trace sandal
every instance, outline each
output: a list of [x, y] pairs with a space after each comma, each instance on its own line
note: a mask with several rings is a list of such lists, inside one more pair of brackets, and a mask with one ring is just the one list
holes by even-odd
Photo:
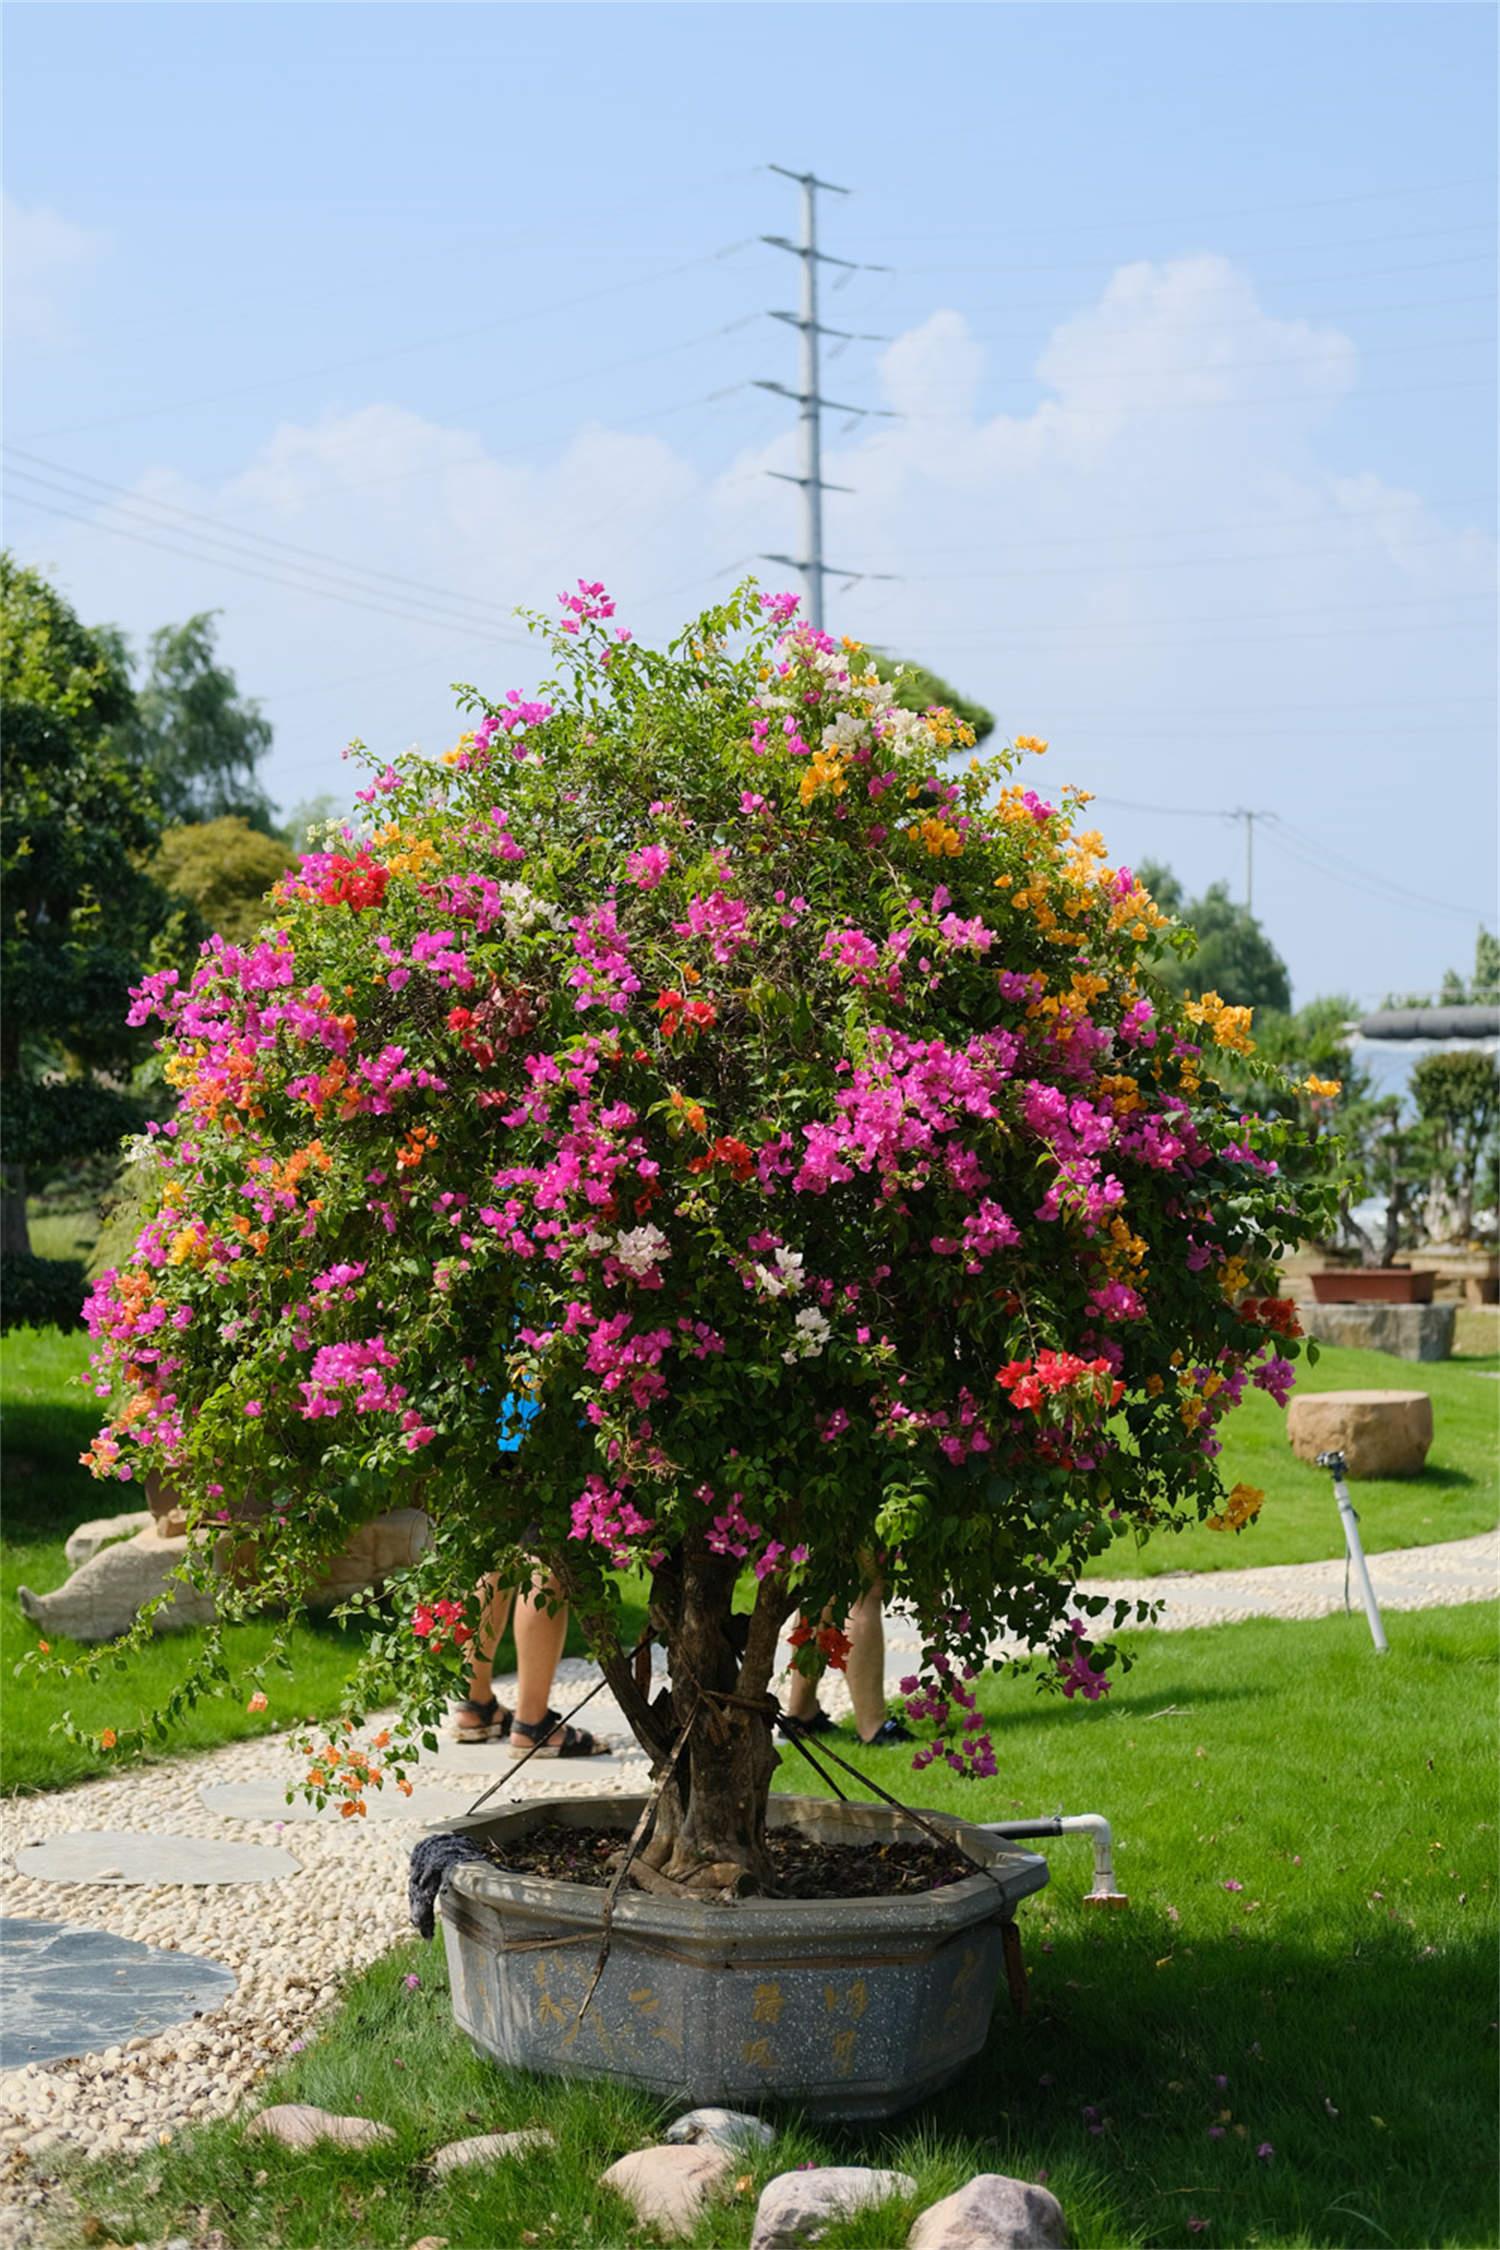
[[911, 1729], [898, 1717], [888, 1716], [871, 1738], [858, 1737], [863, 1747], [885, 1747], [913, 1741], [915, 1737]]
[[778, 1720], [779, 1731], [787, 1738], [798, 1739], [817, 1736], [838, 1731], [836, 1724], [821, 1707], [817, 1707], [808, 1718], [800, 1718], [783, 1713]]
[[563, 1722], [558, 1713], [549, 1709], [540, 1722], [529, 1723], [514, 1719], [510, 1736], [513, 1755], [518, 1759], [528, 1756], [564, 1759], [609, 1755], [608, 1745], [586, 1730], [577, 1728]]
[[468, 1698], [459, 1708], [454, 1718], [453, 1737], [460, 1743], [481, 1743], [496, 1739], [505, 1740], [509, 1738], [513, 1723], [513, 1713], [492, 1695], [484, 1703]]

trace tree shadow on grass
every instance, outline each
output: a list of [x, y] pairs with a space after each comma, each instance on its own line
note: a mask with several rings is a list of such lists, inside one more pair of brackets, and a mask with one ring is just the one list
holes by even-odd
[[1038, 2162], [1088, 2176], [1146, 2242], [1184, 2241], [1187, 2214], [1211, 2214], [1211, 2243], [1284, 2242], [1337, 2245], [1491, 2242], [1494, 2238], [1495, 2127], [1493, 1957], [1486, 1930], [1425, 1950], [1408, 1929], [1378, 1926], [1369, 1938], [1340, 1931], [1191, 1939], [1152, 1913], [1099, 1919], [1096, 1928], [1058, 1932], [1047, 1954], [1030, 1945], [1031, 2012], [1018, 2020], [1002, 1990], [986, 2051], [942, 2096], [877, 2133], [849, 2131], [850, 2142], [866, 2147], [914, 2131], [991, 2141], [994, 2169], [1034, 2176]]

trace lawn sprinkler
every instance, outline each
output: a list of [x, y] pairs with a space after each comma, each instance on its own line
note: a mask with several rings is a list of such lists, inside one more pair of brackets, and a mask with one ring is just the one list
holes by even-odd
[[1349, 1575], [1351, 1568], [1356, 1574], [1376, 1653], [1387, 1653], [1387, 1643], [1358, 1528], [1359, 1520], [1348, 1491], [1346, 1459], [1342, 1451], [1334, 1450], [1317, 1455], [1317, 1466], [1331, 1471], [1335, 1496], [1343, 1526], [1346, 1547], [1345, 1608], [1349, 1609]]

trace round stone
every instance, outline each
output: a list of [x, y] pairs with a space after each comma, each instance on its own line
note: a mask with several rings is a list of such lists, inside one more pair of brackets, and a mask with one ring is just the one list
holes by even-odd
[[17, 1874], [60, 1883], [110, 1883], [159, 1886], [265, 1883], [300, 1873], [300, 1863], [285, 1851], [269, 1846], [163, 1832], [84, 1831], [59, 1834], [23, 1848], [14, 1855]]
[[149, 2036], [219, 2008], [237, 1988], [234, 1972], [218, 1962], [185, 1953], [165, 1951], [97, 1929], [6, 1916], [0, 1919], [0, 1974], [6, 1997], [0, 2028], [0, 2071], [96, 2053], [138, 2037]]
[[1315, 1463], [1320, 1453], [1343, 1452], [1349, 1476], [1355, 1481], [1385, 1477], [1414, 1477], [1421, 1474], [1434, 1436], [1433, 1407], [1430, 1394], [1417, 1390], [1382, 1389], [1316, 1393], [1300, 1392], [1289, 1403], [1286, 1429], [1293, 1452], [1302, 1460]]
[[[204, 1785], [197, 1794], [206, 1808], [227, 1817], [258, 1822], [295, 1822], [320, 1820], [344, 1825], [341, 1804], [336, 1800], [320, 1809], [302, 1796], [286, 1801], [285, 1785], [274, 1780], [249, 1780]], [[415, 1790], [409, 1798], [392, 1786], [367, 1791], [368, 1821], [401, 1821], [428, 1825], [449, 1820], [468, 1810], [468, 1801], [462, 1791]]]

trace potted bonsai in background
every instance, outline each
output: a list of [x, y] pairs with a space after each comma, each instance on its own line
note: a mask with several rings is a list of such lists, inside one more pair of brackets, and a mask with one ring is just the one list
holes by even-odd
[[[137, 1015], [159, 1015], [180, 1113], [153, 1138], [154, 1202], [132, 1258], [99, 1285], [89, 1312], [115, 1409], [93, 1452], [104, 1477], [163, 1469], [201, 1525], [253, 1490], [256, 1594], [294, 1603], [356, 1524], [420, 1490], [433, 1541], [373, 1639], [361, 1696], [398, 1692], [411, 1727], [432, 1726], [456, 1680], [482, 1571], [555, 1570], [660, 1784], [618, 1913], [728, 1916], [776, 1893], [767, 1824], [780, 1641], [801, 1614], [795, 1662], [814, 1674], [844, 1655], [837, 1626], [879, 1556], [889, 1597], [915, 1614], [926, 1646], [908, 1709], [935, 1730], [916, 1755], [982, 1778], [996, 1769], [971, 1682], [997, 1635], [1027, 1644], [1052, 1688], [1102, 1693], [1115, 1652], [1074, 1591], [1083, 1565], [1125, 1525], [1159, 1531], [1221, 1510], [1215, 1425], [1250, 1383], [1285, 1398], [1297, 1328], [1273, 1281], [1281, 1254], [1328, 1224], [1333, 1192], [1296, 1121], [1244, 1117], [1215, 1077], [1215, 1058], [1249, 1050], [1248, 1010], [1173, 998], [1143, 970], [1161, 916], [1079, 820], [1080, 792], [1047, 802], [1012, 776], [1035, 740], [971, 761], [967, 729], [944, 709], [905, 712], [857, 648], [794, 622], [795, 598], [743, 589], [661, 654], [635, 646], [600, 586], [580, 582], [551, 637], [560, 677], [534, 698], [463, 696], [477, 722], [449, 754], [373, 770], [356, 816], [281, 885], [274, 920], [253, 945], [211, 942], [185, 989], [169, 971], [140, 989]], [[642, 1571], [671, 1686], [656, 1692], [620, 1624], [619, 1572]], [[507, 1398], [529, 1402], [524, 1445], [497, 1452], [496, 1417]]]

